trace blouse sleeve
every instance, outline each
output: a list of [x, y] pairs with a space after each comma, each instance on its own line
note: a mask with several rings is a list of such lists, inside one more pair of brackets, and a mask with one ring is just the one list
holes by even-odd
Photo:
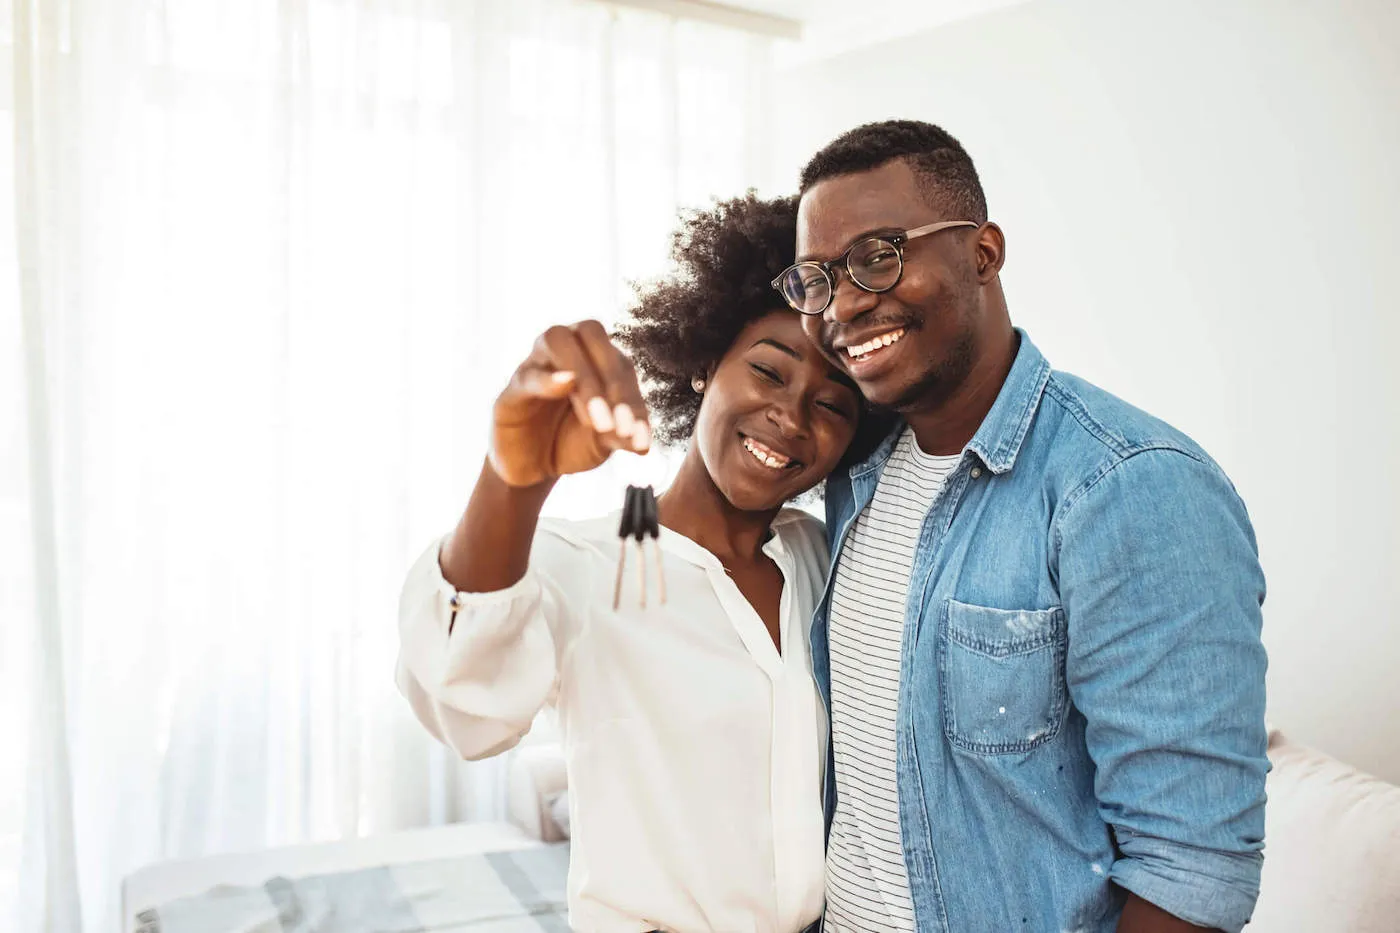
[[536, 534], [526, 576], [507, 589], [483, 593], [459, 593], [443, 577], [439, 562], [440, 541], [434, 544], [411, 568], [401, 594], [399, 613], [400, 649], [395, 679], [418, 719], [433, 735], [467, 759], [486, 758], [512, 748], [529, 729], [536, 715], [557, 693], [559, 662], [579, 627], [581, 592], [566, 596], [582, 580], [578, 571], [585, 557], [577, 547], [543, 527]]

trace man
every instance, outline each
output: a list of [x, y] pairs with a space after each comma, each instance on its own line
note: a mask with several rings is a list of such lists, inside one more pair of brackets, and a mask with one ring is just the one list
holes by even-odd
[[1261, 607], [1265, 586], [1246, 509], [1221, 469], [1185, 435], [1082, 380], [1053, 370], [1026, 335], [1012, 327], [999, 279], [1006, 238], [989, 219], [974, 164], [957, 141], [932, 124], [898, 121], [861, 127], [835, 140], [810, 161], [802, 174], [796, 264], [775, 281], [819, 348], [853, 377], [869, 401], [898, 415], [898, 426], [872, 456], [827, 481], [827, 512], [836, 568], [813, 627], [813, 664], [833, 724], [826, 793], [828, 822], [827, 931], [1084, 931], [1090, 933], [1242, 929], [1256, 900], [1262, 856], [1266, 748]]

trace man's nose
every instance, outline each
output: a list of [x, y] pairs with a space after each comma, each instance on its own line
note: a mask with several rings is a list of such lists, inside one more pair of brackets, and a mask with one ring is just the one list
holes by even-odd
[[835, 289], [830, 303], [822, 315], [828, 323], [849, 324], [865, 313], [873, 309], [879, 300], [879, 295], [861, 289], [853, 283], [844, 269], [837, 269], [832, 272], [835, 279]]

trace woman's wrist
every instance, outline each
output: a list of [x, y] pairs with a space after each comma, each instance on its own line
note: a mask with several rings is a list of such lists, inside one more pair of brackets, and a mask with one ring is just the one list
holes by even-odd
[[530, 486], [512, 486], [500, 477], [488, 459], [483, 465], [482, 471], [462, 519], [442, 549], [440, 563], [444, 578], [456, 589], [466, 592], [491, 592], [506, 588], [521, 579], [526, 571], [532, 542], [540, 512], [557, 480], [552, 479]]

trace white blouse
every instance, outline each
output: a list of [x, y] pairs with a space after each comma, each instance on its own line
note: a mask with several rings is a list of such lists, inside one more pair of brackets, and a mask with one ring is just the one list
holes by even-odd
[[[546, 703], [556, 704], [567, 764], [572, 845], [568, 889], [571, 928], [582, 933], [634, 933], [655, 929], [685, 933], [794, 933], [819, 918], [824, 902], [824, 829], [821, 790], [827, 728], [810, 668], [809, 621], [825, 581], [829, 556], [822, 523], [800, 511], [783, 510], [764, 549], [782, 571], [781, 655], [760, 618], [712, 553], [678, 533], [660, 530], [668, 602], [656, 603], [654, 550], [648, 542], [648, 607], [638, 607], [637, 552], [629, 543], [621, 607], [611, 608], [618, 554], [618, 514], [583, 522], [541, 520], [526, 576], [505, 591], [458, 595], [440, 572], [437, 543], [411, 569], [401, 598], [398, 684], [424, 726], [465, 758], [487, 757], [514, 746]], [[454, 594], [460, 608], [452, 624]]]

